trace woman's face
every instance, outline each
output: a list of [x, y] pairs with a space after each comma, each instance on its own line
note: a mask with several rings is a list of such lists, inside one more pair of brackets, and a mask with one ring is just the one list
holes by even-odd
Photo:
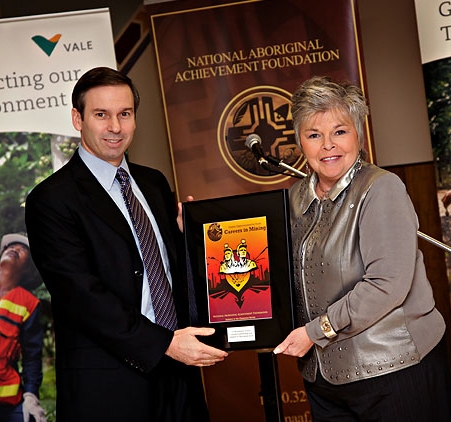
[[302, 149], [310, 167], [318, 174], [322, 189], [329, 190], [350, 168], [356, 160], [360, 149], [360, 145], [355, 127], [350, 117], [337, 110], [328, 110], [330, 111], [316, 113], [299, 128], [300, 141]]

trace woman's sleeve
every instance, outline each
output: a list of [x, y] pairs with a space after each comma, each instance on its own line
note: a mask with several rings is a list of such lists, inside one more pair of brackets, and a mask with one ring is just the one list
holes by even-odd
[[[358, 334], [372, 325], [403, 303], [411, 288], [416, 265], [418, 220], [412, 203], [401, 180], [394, 174], [388, 173], [376, 180], [369, 190], [362, 206], [359, 218], [359, 246], [364, 268], [362, 279], [344, 296], [328, 307], [327, 314], [333, 328], [339, 334], [332, 341], [341, 340]], [[325, 346], [331, 341], [322, 335], [318, 318], [308, 324], [307, 331], [314, 341], [321, 346]]]

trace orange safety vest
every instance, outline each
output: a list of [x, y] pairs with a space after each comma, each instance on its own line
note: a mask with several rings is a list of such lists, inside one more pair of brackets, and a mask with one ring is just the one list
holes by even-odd
[[19, 360], [21, 352], [21, 346], [19, 337], [21, 326], [31, 315], [39, 304], [39, 300], [32, 294], [21, 287], [16, 287], [0, 299], [0, 400], [0, 404], [7, 404], [16, 405], [22, 401], [22, 393], [20, 375], [15, 367], [15, 363]]

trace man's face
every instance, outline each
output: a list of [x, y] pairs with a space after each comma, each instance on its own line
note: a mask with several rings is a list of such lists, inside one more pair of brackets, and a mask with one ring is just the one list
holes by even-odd
[[115, 85], [113, 86], [102, 86], [93, 88], [85, 93], [85, 107], [83, 119], [78, 110], [72, 108], [72, 122], [76, 130], [80, 131], [81, 137], [81, 144], [86, 150], [95, 156], [115, 166], [119, 166], [125, 152], [131, 144], [136, 126], [133, 94], [130, 88], [126, 85]]
[[0, 265], [8, 263], [8, 265], [11, 265], [15, 267], [16, 271], [22, 271], [29, 258], [29, 250], [27, 246], [21, 243], [12, 243], [6, 247], [1, 255], [0, 260]]

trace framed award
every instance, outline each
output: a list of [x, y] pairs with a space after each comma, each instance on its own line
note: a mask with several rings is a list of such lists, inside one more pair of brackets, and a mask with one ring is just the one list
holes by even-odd
[[271, 349], [281, 342], [293, 328], [293, 293], [291, 246], [288, 194], [286, 189], [189, 202], [183, 204], [184, 229], [191, 286], [190, 308], [194, 310], [191, 325], [212, 327], [216, 330], [213, 336], [199, 337], [201, 341], [226, 350]]

